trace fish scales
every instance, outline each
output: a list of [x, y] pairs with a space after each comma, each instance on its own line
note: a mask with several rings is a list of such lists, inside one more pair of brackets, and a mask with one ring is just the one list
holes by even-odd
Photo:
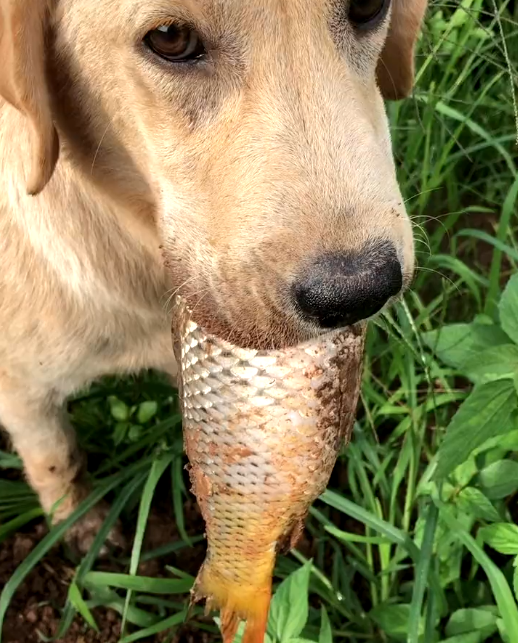
[[263, 643], [271, 595], [272, 577], [276, 553], [295, 545], [311, 503], [325, 490], [342, 443], [349, 440], [355, 414], [360, 385], [365, 326], [361, 325], [327, 335], [301, 345], [281, 350], [262, 351], [243, 349], [207, 334], [191, 320], [188, 310], [180, 298], [176, 303], [174, 337], [175, 351], [181, 373], [180, 385], [185, 447], [189, 461], [191, 484], [205, 521], [208, 544], [207, 554], [193, 589], [193, 600], [207, 599], [207, 609], [220, 609], [224, 643], [232, 643], [240, 621], [247, 621], [243, 643]]

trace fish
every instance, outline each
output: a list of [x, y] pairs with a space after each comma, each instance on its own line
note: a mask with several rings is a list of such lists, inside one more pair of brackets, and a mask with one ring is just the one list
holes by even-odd
[[361, 324], [323, 335], [299, 345], [279, 350], [257, 350], [242, 348], [207, 333], [194, 321], [184, 300], [179, 296], [174, 304], [173, 345], [180, 373], [179, 392], [183, 423], [183, 436], [191, 484], [206, 526], [207, 553], [192, 590], [192, 603], [205, 600], [207, 613], [219, 609], [223, 643], [232, 643], [242, 620], [246, 623], [242, 643], [263, 643], [266, 633], [276, 555], [293, 549], [301, 535], [310, 506], [326, 488], [342, 445], [350, 440], [360, 388], [366, 326]]

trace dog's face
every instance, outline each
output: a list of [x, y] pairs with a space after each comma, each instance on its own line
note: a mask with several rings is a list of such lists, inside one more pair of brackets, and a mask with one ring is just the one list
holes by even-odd
[[32, 120], [35, 149], [29, 191], [40, 192], [50, 177], [57, 158], [56, 124], [64, 153], [119, 202], [122, 208], [155, 221], [174, 288], [186, 297], [199, 323], [236, 343], [269, 346], [298, 341], [329, 328], [351, 323], [372, 315], [401, 290], [413, 273], [413, 245], [411, 228], [396, 180], [386, 116], [379, 85], [388, 99], [408, 94], [413, 78], [413, 49], [427, 0], [81, 0], [35, 0], [3, 0], [0, 15], [0, 52], [10, 68], [0, 73], [0, 93]]

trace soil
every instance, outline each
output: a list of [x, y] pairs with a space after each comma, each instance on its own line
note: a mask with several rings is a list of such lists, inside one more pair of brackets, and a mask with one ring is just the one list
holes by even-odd
[[[75, 567], [67, 558], [62, 547], [57, 546], [32, 570], [14, 596], [7, 613], [2, 634], [2, 643], [39, 643], [49, 637], [55, 636], [60, 623], [61, 611], [65, 603], [69, 584], [75, 574]], [[115, 643], [119, 641], [120, 631], [120, 615], [113, 610], [96, 607], [92, 612], [99, 629], [98, 633], [87, 626], [81, 617], [76, 617], [65, 637], [56, 640], [60, 643]], [[48, 531], [44, 522], [37, 522], [4, 542], [0, 548], [0, 589], [7, 582], [17, 568]], [[141, 563], [138, 574], [156, 577], [171, 577], [164, 566], [173, 565], [195, 575], [204, 557], [204, 544], [189, 550], [183, 550], [180, 562], [174, 555]], [[156, 511], [150, 515], [144, 550], [151, 550], [178, 539], [178, 534], [173, 520], [167, 514]], [[166, 641], [173, 643], [213, 643], [219, 639], [198, 629], [195, 623], [189, 623], [177, 630], [171, 640], [171, 633], [165, 632], [147, 639], [149, 643], [162, 643]], [[123, 564], [115, 561], [97, 563], [96, 569], [116, 572], [127, 571]], [[194, 502], [185, 507], [192, 524], [198, 527], [200, 518]]]

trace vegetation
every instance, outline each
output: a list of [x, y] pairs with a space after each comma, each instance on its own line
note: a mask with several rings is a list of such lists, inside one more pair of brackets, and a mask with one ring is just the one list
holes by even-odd
[[[388, 106], [401, 184], [416, 230], [419, 270], [411, 293], [370, 328], [361, 406], [351, 445], [343, 452], [328, 490], [312, 509], [304, 548], [279, 559], [269, 633], [271, 643], [390, 641], [468, 643], [488, 641], [518, 642], [518, 412], [518, 276], [513, 277], [518, 261], [518, 178], [517, 165], [518, 5], [511, 0], [454, 0], [432, 4], [419, 51], [417, 85], [413, 99]], [[188, 493], [183, 464], [180, 418], [173, 393], [159, 377], [150, 373], [135, 381], [106, 380], [70, 403], [70, 414], [93, 458], [94, 492], [69, 523], [104, 495], [110, 497], [111, 511], [89, 554], [78, 564], [63, 613], [63, 633], [77, 611], [94, 627], [93, 607], [105, 604], [119, 611], [125, 624], [122, 642], [129, 643], [168, 629], [173, 633], [186, 617], [186, 595], [193, 579], [185, 570], [169, 568], [169, 578], [148, 578], [137, 574], [149, 510], [158, 484], [172, 484], [172, 507], [180, 538], [143, 558], [189, 550], [199, 539], [183, 510]], [[25, 482], [6, 478], [0, 480], [0, 542], [42, 514]], [[135, 526], [136, 536], [124, 573], [98, 571], [95, 557], [107, 532], [119, 515]], [[16, 571], [0, 597], [0, 620], [21, 580], [60, 538], [68, 524], [52, 529]], [[0, 470], [21, 467], [17, 457], [0, 451]], [[217, 632], [216, 622], [200, 621], [200, 627]]]

